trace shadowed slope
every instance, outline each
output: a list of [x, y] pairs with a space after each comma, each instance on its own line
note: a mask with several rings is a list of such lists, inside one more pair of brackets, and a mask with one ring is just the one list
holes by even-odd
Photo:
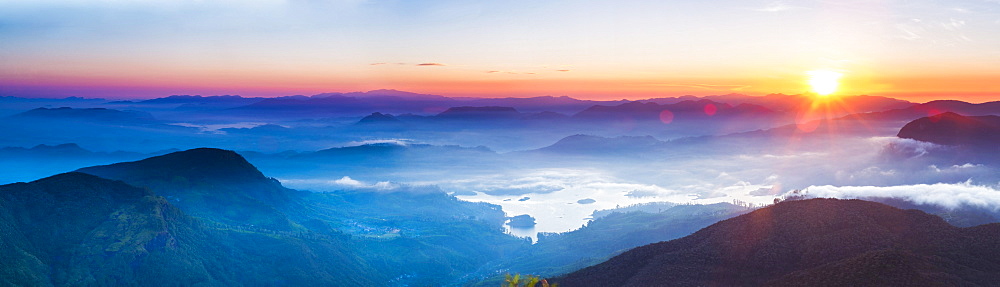
[[986, 147], [995, 147], [1000, 145], [1000, 116], [964, 116], [951, 112], [921, 118], [910, 122], [901, 128], [897, 136], [901, 138], [906, 138], [946, 145], [968, 145]]
[[787, 285], [807, 286], [817, 284], [830, 286], [875, 285], [882, 284], [920, 286], [940, 284], [949, 285], [989, 284], [1000, 281], [1000, 250], [994, 247], [1000, 243], [1000, 233], [989, 233], [1000, 225], [994, 224], [964, 229], [951, 226], [939, 218], [916, 210], [902, 210], [876, 203], [857, 200], [814, 199], [786, 202], [718, 223], [681, 239], [635, 248], [598, 265], [577, 271], [555, 281], [567, 286], [728, 286]]
[[45, 286], [157, 286], [310, 285], [365, 286], [381, 279], [334, 238], [328, 240], [243, 229], [238, 231], [229, 226], [211, 224], [189, 217], [163, 199], [144, 189], [82, 173], [66, 173], [28, 183], [19, 183], [0, 186], [0, 279], [0, 285]]
[[208, 148], [199, 148], [150, 158], [138, 161], [83, 168], [77, 171], [106, 178], [120, 180], [135, 186], [147, 187], [157, 194], [163, 196], [193, 216], [207, 217], [229, 224], [243, 224], [257, 226], [275, 230], [288, 230], [293, 228], [283, 212], [294, 207], [297, 198], [305, 193], [285, 188], [276, 180], [266, 177], [240, 155], [231, 151]]

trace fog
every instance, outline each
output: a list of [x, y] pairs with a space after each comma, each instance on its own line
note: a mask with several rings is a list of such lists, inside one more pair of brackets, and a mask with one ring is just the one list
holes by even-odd
[[[717, 102], [667, 99], [638, 104], [618, 102], [581, 102], [559, 107], [559, 112], [544, 112], [545, 103], [524, 104], [532, 113], [497, 107], [429, 110], [412, 102], [393, 107], [382, 104], [329, 112], [299, 98], [284, 99], [308, 108], [308, 112], [294, 113], [296, 106], [267, 106], [262, 99], [225, 98], [227, 104], [190, 109], [182, 104], [128, 103], [77, 99], [45, 102], [74, 107], [33, 109], [27, 101], [7, 106], [0, 127], [9, 134], [0, 141], [6, 155], [2, 182], [27, 181], [92, 165], [137, 159], [195, 147], [212, 147], [236, 150], [266, 174], [290, 188], [320, 192], [351, 190], [378, 192], [447, 193], [464, 200], [499, 204], [509, 216], [528, 214], [538, 219], [534, 229], [517, 233], [570, 231], [587, 223], [594, 211], [652, 202], [699, 204], [726, 202], [758, 206], [770, 204], [795, 190], [807, 190], [811, 196], [854, 198], [870, 196], [895, 197], [951, 208], [966, 206], [1000, 208], [995, 191], [1000, 180], [997, 160], [951, 147], [896, 137], [896, 132], [908, 121], [921, 117], [921, 110], [898, 109], [906, 103], [886, 100], [886, 107], [870, 104], [873, 113], [843, 118], [831, 117], [795, 124], [796, 113], [783, 105], [749, 107], [755, 98], [734, 96], [737, 107]], [[76, 143], [76, 149], [52, 150], [34, 146]], [[658, 109], [674, 109], [668, 122], [661, 117]], [[398, 114], [370, 114], [387, 107]], [[703, 113], [702, 105], [726, 107]], [[176, 98], [206, 102], [212, 98]], [[449, 99], [447, 103], [459, 105], [465, 103]]]
[[[418, 157], [420, 162], [405, 162], [374, 175], [370, 170], [328, 169], [329, 177], [304, 178], [291, 176], [278, 178], [289, 187], [318, 191], [354, 188], [399, 188], [403, 184], [435, 187], [469, 201], [481, 201], [501, 205], [509, 215], [530, 214], [538, 220], [534, 232], [564, 232], [578, 228], [589, 220], [593, 211], [651, 202], [706, 204], [721, 202], [736, 202], [761, 206], [769, 204], [795, 190], [807, 190], [811, 196], [850, 198], [877, 196], [904, 198], [919, 203], [937, 203], [934, 198], [955, 200], [976, 198], [968, 188], [987, 195], [992, 190], [983, 184], [997, 184], [997, 171], [993, 163], [950, 163], [946, 160], [932, 160], [928, 153], [947, 152], [947, 147], [887, 136], [826, 134], [794, 139], [724, 136], [692, 143], [664, 141], [660, 145], [626, 155], [615, 153], [558, 154], [537, 152], [510, 152], [466, 160], [473, 163], [462, 163], [452, 157], [435, 163], [433, 157]], [[968, 201], [976, 206], [1000, 207], [995, 200]], [[464, 168], [476, 162], [495, 162], [470, 171]], [[917, 197], [928, 187], [957, 187], [935, 189], [934, 194]], [[942, 207], [959, 207], [952, 202], [941, 202]], [[434, 166], [433, 171], [412, 166]], [[580, 204], [583, 199], [592, 199], [592, 203]], [[366, 178], [369, 182], [359, 182], [353, 178]], [[902, 148], [915, 152], [900, 152]]]

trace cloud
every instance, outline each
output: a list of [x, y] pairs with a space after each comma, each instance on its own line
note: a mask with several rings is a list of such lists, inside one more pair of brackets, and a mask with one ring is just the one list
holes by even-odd
[[345, 147], [366, 145], [375, 144], [391, 144], [401, 146], [407, 146], [414, 141], [410, 139], [370, 139], [372, 140], [353, 141], [346, 143]]
[[381, 65], [385, 65], [389, 63], [381, 62], [377, 62], [379, 63], [374, 63], [368, 64], [374, 66]]
[[418, 66], [447, 66], [444, 64], [440, 63], [436, 63], [430, 62], [432, 63], [422, 63], [415, 65]]
[[445, 193], [438, 186], [432, 185], [423, 185], [407, 184], [388, 181], [380, 181], [373, 183], [368, 183], [354, 179], [349, 176], [344, 176], [336, 180], [318, 179], [278, 179], [282, 184], [292, 188], [312, 191], [317, 192], [326, 192], [338, 190], [350, 190], [372, 192], [391, 192], [424, 193]]
[[625, 196], [637, 198], [650, 197], [655, 197], [659, 195], [659, 193], [653, 190], [631, 190], [626, 193]]
[[508, 71], [492, 70], [488, 70], [490, 71], [486, 71], [486, 73], [494, 74], [495, 73], [500, 73], [516, 75], [518, 74], [529, 75], [533, 75], [537, 73], [531, 72], [522, 72]]
[[529, 184], [525, 185], [521, 185], [506, 187], [493, 187], [479, 190], [480, 192], [491, 195], [514, 195], [537, 194], [545, 194], [563, 190], [563, 187], [540, 184]]
[[882, 197], [906, 199], [918, 204], [930, 204], [950, 209], [954, 209], [967, 206], [1000, 210], [1000, 191], [994, 187], [981, 185], [975, 185], [968, 182], [951, 184], [947, 183], [904, 185], [880, 187], [876, 186], [832, 186], [828, 185], [818, 186], [811, 186], [806, 189], [809, 195], [815, 197], [828, 197], [848, 199], [853, 199], [877, 197]]
[[913, 19], [912, 23], [901, 23], [896, 25], [896, 29], [902, 33], [897, 37], [907, 40], [915, 41], [924, 38], [920, 35], [924, 33], [924, 29], [914, 24], [915, 23], [920, 23], [920, 19]]
[[932, 143], [902, 138], [891, 137], [878, 139], [886, 142], [881, 152], [885, 155], [889, 155], [906, 158], [916, 158], [925, 156], [929, 153], [936, 150], [943, 150], [948, 149], [948, 147]]
[[561, 70], [557, 70], [555, 71], [562, 72], [568, 72], [572, 70], [564, 69], [559, 69]]
[[950, 19], [946, 22], [941, 22], [941, 25], [944, 29], [949, 30], [957, 30], [966, 25], [966, 23], [964, 20]]
[[336, 180], [332, 182], [338, 185], [353, 187], [360, 187], [365, 186], [365, 184], [359, 181], [353, 179], [348, 176], [345, 176], [340, 179]]

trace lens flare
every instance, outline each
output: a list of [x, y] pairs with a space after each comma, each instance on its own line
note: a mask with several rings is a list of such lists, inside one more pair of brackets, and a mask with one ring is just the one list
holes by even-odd
[[807, 72], [808, 78], [808, 82], [813, 92], [824, 97], [836, 92], [839, 85], [839, 80], [843, 75], [842, 73], [826, 70], [815, 70]]

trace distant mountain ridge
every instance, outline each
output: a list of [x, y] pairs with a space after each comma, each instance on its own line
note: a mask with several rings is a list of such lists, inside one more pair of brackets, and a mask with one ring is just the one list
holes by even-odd
[[34, 109], [10, 116], [9, 118], [16, 119], [55, 120], [61, 120], [65, 119], [74, 120], [109, 122], [125, 122], [137, 124], [154, 121], [153, 117], [150, 113], [135, 111], [127, 111], [103, 108], [73, 108], [69, 107], [51, 108], [43, 108]]
[[391, 115], [387, 114], [383, 114], [379, 112], [375, 112], [370, 115], [366, 116], [359, 120], [358, 124], [386, 123], [398, 123], [402, 122], [395, 117]]
[[922, 117], [931, 116], [947, 112], [951, 112], [967, 116], [1000, 115], [1000, 101], [986, 102], [977, 104], [954, 100], [938, 100], [925, 103], [913, 105], [909, 107], [849, 115], [844, 118], [854, 118], [868, 120], [895, 120], [910, 121]]
[[577, 134], [566, 137], [549, 146], [528, 152], [540, 152], [558, 154], [571, 154], [601, 156], [614, 156], [624, 154], [637, 153], [641, 154], [656, 151], [664, 142], [657, 139], [651, 136], [622, 136], [611, 138], [607, 138], [598, 136]]
[[684, 238], [649, 245], [630, 250], [603, 263], [550, 280], [568, 286], [802, 286], [885, 286], [990, 285], [1000, 281], [1000, 228], [1000, 224], [990, 224], [967, 228], [958, 228], [948, 224], [938, 217], [914, 210], [901, 210], [881, 204], [857, 200], [812, 199], [784, 202], [714, 224]]
[[667, 121], [662, 117], [665, 111], [670, 113], [670, 121], [679, 121], [701, 119], [712, 117], [768, 117], [776, 115], [774, 111], [762, 106], [750, 104], [740, 104], [735, 106], [725, 103], [704, 99], [698, 100], [688, 100], [667, 104], [658, 104], [654, 102], [646, 102], [636, 101], [613, 106], [596, 105], [573, 115], [574, 118], [583, 119], [618, 119], [629, 118], [641, 121]]
[[993, 115], [989, 116], [963, 116], [953, 112], [943, 113], [917, 119], [908, 123], [899, 130], [898, 137], [912, 139], [946, 145], [968, 145], [980, 147], [991, 147], [996, 148], [1000, 147], [1000, 116]]
[[488, 106], [481, 107], [465, 106], [461, 106], [459, 107], [452, 107], [436, 115], [436, 117], [441, 118], [474, 119], [518, 119], [522, 114], [512, 107]]

